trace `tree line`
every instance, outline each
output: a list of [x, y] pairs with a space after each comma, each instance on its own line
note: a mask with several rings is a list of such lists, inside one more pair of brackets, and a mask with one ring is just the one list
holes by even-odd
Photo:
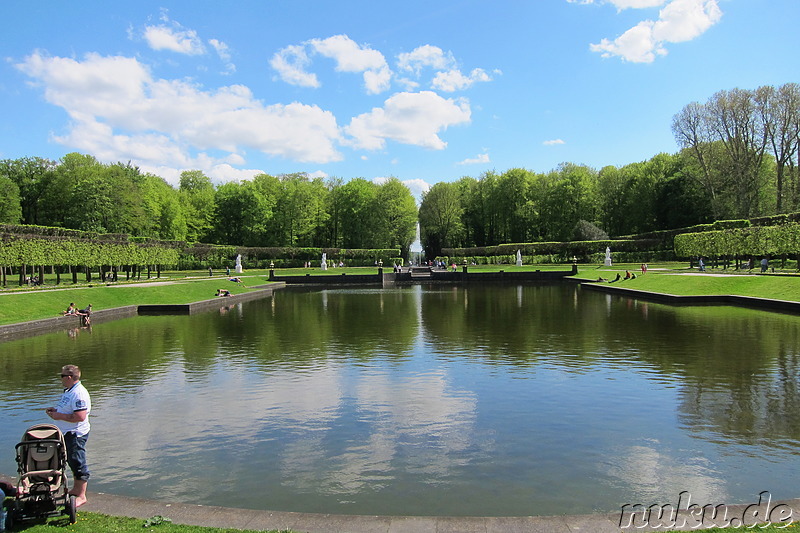
[[425, 193], [418, 212], [410, 190], [394, 177], [380, 184], [357, 178], [351, 180], [311, 178], [302, 173], [276, 176], [262, 174], [250, 179], [214, 185], [201, 171], [184, 171], [177, 189], [160, 177], [145, 173], [129, 163], [101, 164], [93, 156], [71, 153], [56, 161], [33, 157], [0, 161], [0, 222], [42, 225], [164, 239], [258, 247], [401, 248], [404, 258], [415, 236], [415, 224], [419, 219], [423, 246], [429, 259], [441, 254], [442, 249], [544, 241], [596, 240], [733, 219], [744, 219], [800, 210], [800, 84], [789, 83], [777, 88], [768, 85], [754, 90], [719, 91], [704, 103], [692, 102], [673, 116], [672, 129], [680, 150], [674, 154], [661, 153], [646, 161], [599, 169], [567, 162], [546, 174], [518, 168], [438, 183]]
[[648, 160], [619, 167], [607, 166], [598, 171], [589, 167], [566, 162], [551, 172], [539, 173], [517, 168], [502, 173], [486, 172], [478, 178], [466, 177], [451, 183], [437, 183], [423, 197], [419, 214], [422, 242], [428, 256], [440, 255], [443, 248], [479, 247], [513, 243], [602, 239], [682, 227], [728, 219], [744, 219], [800, 210], [800, 85], [791, 83], [778, 88], [766, 86], [753, 90], [719, 91], [706, 102], [689, 104], [674, 116], [672, 129], [681, 151], [675, 154], [659, 154]]
[[71, 153], [56, 161], [35, 157], [0, 160], [0, 223], [61, 227], [91, 232], [126, 234], [137, 237], [253, 247], [300, 247], [382, 249], [398, 247], [406, 253], [416, 233], [417, 207], [410, 190], [396, 178], [390, 178], [379, 184], [359, 178], [344, 182], [338, 179], [311, 178], [302, 173], [276, 176], [261, 174], [250, 179], [216, 185], [199, 170], [183, 171], [178, 188], [173, 187], [161, 177], [145, 173], [128, 163], [102, 164], [90, 155]]

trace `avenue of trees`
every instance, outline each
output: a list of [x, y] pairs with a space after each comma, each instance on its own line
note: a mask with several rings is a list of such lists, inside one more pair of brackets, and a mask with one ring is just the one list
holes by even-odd
[[602, 239], [682, 227], [728, 219], [745, 219], [800, 210], [800, 151], [800, 85], [792, 83], [776, 88], [767, 85], [751, 91], [738, 89], [717, 92], [706, 104], [690, 103], [674, 116], [672, 129], [681, 151], [675, 154], [658, 154], [649, 160], [620, 167], [608, 166], [598, 170], [566, 162], [549, 173], [537, 173], [523, 169], [512, 169], [503, 173], [487, 172], [478, 178], [466, 177], [451, 183], [437, 183], [424, 195], [419, 212], [422, 242], [428, 256], [440, 255], [442, 249], [491, 246], [500, 244]]
[[409, 189], [394, 177], [379, 184], [362, 179], [354, 179], [345, 183], [337, 179], [325, 181], [302, 174], [275, 176], [260, 174], [251, 179], [214, 185], [208, 176], [197, 170], [183, 172], [177, 189], [160, 177], [144, 173], [129, 164], [102, 164], [91, 156], [71, 152], [57, 162], [35, 157], [0, 161], [0, 223], [59, 227], [99, 233], [127, 234], [136, 237], [254, 247], [301, 247], [373, 249], [400, 248], [406, 254], [416, 232], [417, 207]]

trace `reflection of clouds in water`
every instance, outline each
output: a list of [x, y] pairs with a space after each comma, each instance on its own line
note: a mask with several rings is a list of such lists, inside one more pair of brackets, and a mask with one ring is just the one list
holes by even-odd
[[429, 374], [394, 380], [383, 374], [365, 373], [360, 376], [355, 388], [355, 401], [357, 409], [364, 414], [363, 418], [374, 420], [369, 429], [369, 436], [357, 443], [349, 443], [339, 454], [333, 454], [318, 443], [324, 436], [316, 436], [291, 443], [286, 449], [283, 458], [283, 478], [285, 482], [306, 490], [319, 490], [330, 493], [353, 493], [363, 490], [367, 486], [374, 490], [378, 490], [384, 481], [388, 481], [387, 472], [397, 470], [421, 476], [429, 483], [436, 483], [454, 468], [464, 465], [470, 459], [466, 449], [474, 444], [476, 401], [472, 394], [455, 393], [448, 391], [447, 379], [441, 374]]
[[212, 443], [214, 439], [224, 439], [226, 446], [251, 446], [266, 426], [276, 424], [284, 429], [328, 427], [335, 418], [341, 397], [339, 370], [341, 365], [326, 362], [315, 366], [313, 373], [289, 368], [271, 372], [255, 371], [244, 366], [232, 366], [207, 372], [208, 380], [198, 384], [198, 375], [186, 373], [183, 364], [176, 364], [128, 389], [119, 389], [105, 395], [98, 395], [93, 409], [99, 416], [92, 424], [92, 452], [103, 459], [101, 468], [108, 469], [108, 475], [126, 475], [126, 471], [138, 472], [152, 467], [153, 460], [173, 457], [177, 462], [203, 453], [202, 440]]
[[[486, 442], [476, 442], [476, 400], [473, 393], [449, 390], [448, 377], [441, 371], [418, 375], [389, 374], [378, 370], [345, 375], [353, 369], [336, 361], [315, 361], [313, 370], [294, 367], [253, 370], [244, 364], [206, 370], [202, 373], [187, 373], [179, 362], [127, 389], [117, 389], [98, 398], [100, 421], [93, 430], [93, 455], [103, 458], [98, 475], [143, 480], [150, 478], [196, 477], [204, 461], [217, 460], [222, 457], [231, 462], [231, 471], [237, 469], [240, 455], [251, 453], [268, 439], [281, 441], [268, 449], [277, 455], [284, 483], [300, 489], [331, 494], [349, 494], [364, 490], [377, 490], [392, 480], [394, 470], [420, 477], [427, 483], [438, 483], [456, 468], [466, 465], [474, 453], [485, 454]], [[333, 428], [338, 423], [353, 423], [342, 410], [357, 410], [357, 427], [339, 442], [341, 428]], [[351, 395], [344, 393], [346, 380], [352, 380]]]
[[681, 492], [688, 491], [691, 495], [691, 501], [702, 506], [708, 503], [718, 504], [726, 502], [728, 498], [725, 480], [717, 478], [717, 473], [710, 469], [708, 460], [701, 457], [695, 457], [688, 461], [684, 460], [680, 463], [674, 458], [657, 449], [657, 442], [651, 446], [632, 446], [626, 449], [621, 449], [608, 459], [608, 474], [619, 479], [622, 484], [628, 486], [631, 494], [637, 501], [625, 502], [630, 504], [639, 503], [644, 505], [676, 503]]

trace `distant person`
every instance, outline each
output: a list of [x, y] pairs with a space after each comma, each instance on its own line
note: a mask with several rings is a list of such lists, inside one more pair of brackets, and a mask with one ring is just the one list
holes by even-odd
[[620, 281], [621, 277], [620, 273], [618, 271], [615, 278], [608, 283], [613, 283], [619, 281]]
[[212, 267], [209, 267], [208, 270], [210, 278], [212, 275], [213, 277], [213, 271]]
[[61, 313], [66, 316], [69, 315], [75, 315], [77, 312], [77, 310], [74, 303], [70, 303], [68, 307], [65, 311]]
[[699, 266], [699, 270], [700, 272], [704, 272], [705, 270], [705, 264], [702, 258], [702, 256], [699, 260], [698, 264]]
[[648, 268], [646, 263], [642, 263], [641, 266], [641, 273], [644, 274], [647, 272], [647, 268]]
[[631, 272], [626, 270], [626, 273], [624, 279], [627, 280], [631, 279]]
[[217, 289], [216, 296], [221, 297], [229, 297], [233, 295], [226, 289]]
[[89, 326], [91, 323], [92, 304], [89, 304], [87, 307], [76, 312], [77, 315], [80, 316], [82, 325]]
[[765, 256], [761, 261], [761, 273], [763, 273], [767, 271], [769, 263], [767, 258]]

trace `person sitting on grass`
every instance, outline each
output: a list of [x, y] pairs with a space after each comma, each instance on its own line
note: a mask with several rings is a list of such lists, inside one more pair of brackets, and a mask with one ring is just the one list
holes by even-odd
[[66, 316], [69, 315], [75, 315], [77, 312], [77, 310], [74, 303], [70, 303], [68, 307], [65, 311], [61, 313]]
[[223, 297], [229, 297], [233, 295], [226, 289], [217, 289], [216, 296]]
[[618, 271], [615, 278], [608, 283], [613, 283], [619, 281], [620, 281], [621, 277], [620, 273]]
[[90, 317], [92, 310], [92, 306], [90, 303], [87, 307], [76, 312], [77, 315], [81, 317], [81, 321], [83, 326], [88, 326], [92, 323]]

